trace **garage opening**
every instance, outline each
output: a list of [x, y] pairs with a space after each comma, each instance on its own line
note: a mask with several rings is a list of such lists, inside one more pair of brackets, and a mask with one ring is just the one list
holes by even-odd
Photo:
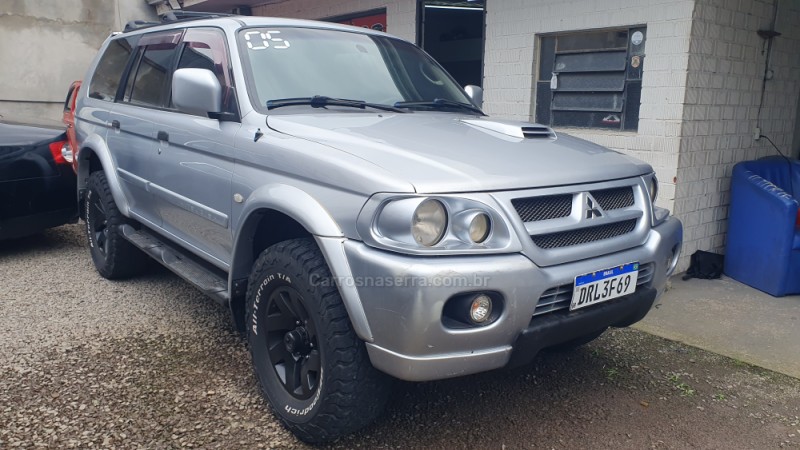
[[460, 1], [450, 0], [420, 0], [418, 8], [418, 45], [436, 59], [462, 86], [471, 85], [482, 86], [484, 41], [485, 37], [485, 0]]

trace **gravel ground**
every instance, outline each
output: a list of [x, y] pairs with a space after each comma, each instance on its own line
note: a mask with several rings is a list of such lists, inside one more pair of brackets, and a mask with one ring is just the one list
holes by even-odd
[[[24, 240], [0, 243], [0, 448], [306, 448], [273, 419], [259, 394], [243, 339], [233, 330], [226, 311], [165, 270], [154, 267], [147, 276], [124, 282], [107, 282], [94, 272], [79, 226], [70, 224]], [[567, 448], [697, 448], [756, 449], [800, 447], [800, 381], [633, 330], [611, 331], [594, 343], [569, 354], [544, 354], [530, 367], [437, 382], [415, 384], [398, 382], [388, 410], [379, 423], [334, 444], [331, 448]]]

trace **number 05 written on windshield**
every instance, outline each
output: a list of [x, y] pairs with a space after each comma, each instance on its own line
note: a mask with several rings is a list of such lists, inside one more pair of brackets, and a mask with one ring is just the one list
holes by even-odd
[[270, 48], [277, 49], [286, 49], [290, 47], [290, 42], [277, 36], [282, 32], [275, 30], [269, 30], [267, 31], [248, 31], [243, 34], [248, 49], [255, 50], [262, 50]]

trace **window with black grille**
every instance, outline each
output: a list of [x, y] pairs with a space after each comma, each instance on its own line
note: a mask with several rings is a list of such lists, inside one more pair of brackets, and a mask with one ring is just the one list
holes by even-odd
[[545, 35], [540, 38], [539, 74], [536, 86], [536, 101], [535, 120], [544, 125], [625, 130], [636, 130], [638, 125], [642, 76], [645, 54], [646, 27], [638, 26], [623, 29], [577, 32], [567, 34]]

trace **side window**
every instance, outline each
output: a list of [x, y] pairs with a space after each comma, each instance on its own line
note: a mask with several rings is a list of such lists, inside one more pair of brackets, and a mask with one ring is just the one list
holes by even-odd
[[69, 112], [72, 108], [73, 103], [74, 105], [74, 99], [77, 92], [75, 82], [70, 86], [64, 105], [64, 112]]
[[130, 72], [123, 100], [138, 105], [163, 108], [169, 105], [170, 83], [172, 70], [178, 51], [178, 44], [182, 31], [173, 32], [159, 33], [144, 36], [139, 43], [141, 55], [134, 71]]
[[89, 85], [89, 97], [109, 101], [114, 101], [117, 93], [122, 75], [125, 70], [132, 51], [136, 44], [136, 37], [132, 38], [119, 38], [111, 41], [99, 61]]
[[187, 68], [197, 68], [210, 70], [215, 74], [221, 85], [223, 94], [222, 105], [223, 112], [236, 112], [236, 106], [226, 42], [224, 33], [216, 28], [189, 28], [186, 33], [183, 40], [184, 44], [177, 67], [178, 69]]

